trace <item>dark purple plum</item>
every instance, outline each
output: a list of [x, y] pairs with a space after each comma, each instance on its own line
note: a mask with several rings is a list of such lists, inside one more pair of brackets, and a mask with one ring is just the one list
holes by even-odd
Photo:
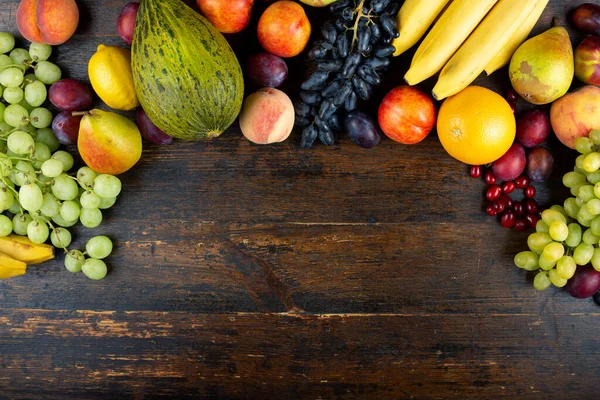
[[90, 107], [93, 99], [91, 90], [82, 82], [72, 79], [62, 79], [53, 84], [50, 88], [48, 93], [48, 97], [52, 104], [63, 111], [81, 111]]
[[344, 124], [345, 130], [351, 141], [360, 146], [367, 149], [373, 148], [381, 141], [382, 133], [375, 121], [370, 116], [363, 112], [353, 111], [347, 115]]
[[522, 145], [518, 143], [513, 143], [513, 144], [506, 153], [492, 164], [492, 171], [495, 177], [507, 182], [515, 179], [521, 175], [525, 168], [526, 164], [526, 158], [525, 151]]
[[52, 129], [55, 136], [62, 145], [72, 145], [77, 143], [80, 123], [83, 115], [72, 115], [72, 112], [68, 111], [63, 111], [55, 116], [52, 125]]
[[528, 111], [525, 113], [518, 119], [516, 127], [516, 140], [525, 147], [530, 148], [536, 147], [545, 141], [550, 132], [550, 120], [547, 112], [542, 110], [537, 109]]
[[280, 86], [286, 80], [288, 73], [288, 68], [285, 62], [282, 58], [266, 52], [262, 52], [253, 56], [248, 59], [246, 71], [249, 79], [256, 84], [262, 87], [271, 87], [275, 88]]
[[579, 298], [588, 298], [592, 296], [600, 290], [600, 272], [591, 267], [587, 267], [579, 266], [576, 270], [575, 274], [568, 282], [566, 288], [568, 292], [572, 297]]
[[158, 128], [150, 119], [142, 108], [140, 107], [137, 112], [137, 124], [143, 138], [148, 141], [155, 144], [169, 144], [173, 142], [173, 138]]
[[553, 164], [554, 162], [553, 157], [547, 149], [543, 147], [537, 147], [530, 150], [527, 156], [527, 174], [532, 181], [537, 182], [542, 182], [547, 180], [550, 176], [553, 170]]
[[136, 2], [132, 2], [124, 6], [121, 12], [118, 17], [117, 22], [117, 30], [120, 36], [125, 43], [129, 46], [131, 45], [133, 38], [137, 14], [139, 9], [140, 3]]

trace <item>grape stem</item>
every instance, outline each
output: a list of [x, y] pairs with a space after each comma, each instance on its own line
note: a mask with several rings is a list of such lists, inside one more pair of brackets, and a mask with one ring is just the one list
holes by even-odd
[[367, 18], [369, 22], [372, 22], [372, 18], [371, 14], [364, 14], [362, 10], [364, 6], [365, 0], [361, 0], [357, 7], [355, 9], [356, 14], [357, 12], [357, 16], [354, 23], [354, 27], [350, 29], [353, 30], [353, 36], [351, 46], [351, 52], [354, 48], [355, 44], [358, 39], [358, 26], [362, 17]]
[[[63, 244], [59, 235], [57, 233], [56, 236], [58, 242], [60, 246], [64, 251], [67, 255], [69, 253], [68, 248], [65, 246]], [[47, 223], [52, 231], [52, 232], [56, 232], [56, 229], [50, 221], [47, 221]]]

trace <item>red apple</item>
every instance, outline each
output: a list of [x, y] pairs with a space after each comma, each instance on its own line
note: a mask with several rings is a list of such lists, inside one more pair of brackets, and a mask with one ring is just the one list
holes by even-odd
[[415, 144], [423, 140], [430, 132], [435, 125], [436, 121], [436, 110], [432, 100], [429, 96], [420, 90], [411, 86], [403, 85], [392, 89], [384, 98], [380, 105], [378, 113], [378, 121], [381, 128], [386, 135], [393, 140], [405, 144]]
[[254, 0], [196, 0], [198, 6], [202, 14], [222, 33], [236, 33], [241, 31], [247, 27], [250, 21]]
[[574, 56], [575, 58], [575, 76], [583, 83], [600, 86], [600, 36], [587, 36], [576, 48]]

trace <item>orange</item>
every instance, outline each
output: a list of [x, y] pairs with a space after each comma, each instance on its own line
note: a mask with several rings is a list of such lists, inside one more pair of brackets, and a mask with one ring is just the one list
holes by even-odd
[[440, 109], [437, 122], [437, 128], [439, 139], [443, 147], [451, 156], [464, 163], [472, 165], [480, 165], [492, 163], [506, 153], [514, 141], [516, 132], [516, 124], [514, 115], [508, 102], [500, 95], [488, 89], [478, 86], [470, 86], [457, 94], [445, 100]]

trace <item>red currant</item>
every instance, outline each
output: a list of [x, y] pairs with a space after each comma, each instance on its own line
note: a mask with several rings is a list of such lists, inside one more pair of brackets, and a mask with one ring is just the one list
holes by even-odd
[[522, 217], [525, 216], [526, 212], [524, 204], [521, 202], [515, 202], [513, 209], [515, 213], [518, 217]]
[[514, 212], [510, 211], [507, 211], [502, 215], [501, 220], [501, 225], [506, 228], [511, 228], [515, 223], [516, 218]]
[[494, 205], [495, 204], [489, 203], [486, 207], [486, 213], [490, 216], [496, 216], [498, 212], [495, 208]]
[[502, 192], [501, 187], [495, 184], [490, 186], [486, 192], [486, 198], [491, 201], [493, 201], [500, 197], [500, 196]]
[[520, 232], [524, 231], [527, 227], [528, 225], [527, 221], [523, 219], [520, 219], [516, 221], [514, 225], [516, 231]]
[[509, 209], [513, 207], [513, 202], [512, 198], [508, 195], [505, 194], [500, 197], [505, 204], [505, 206], [508, 210]]
[[472, 165], [470, 169], [470, 176], [473, 178], [478, 178], [482, 175], [481, 174], [482, 169], [480, 165]]
[[527, 186], [524, 191], [526, 197], [531, 198], [535, 197], [536, 191], [535, 187], [531, 186]]
[[519, 97], [515, 90], [511, 87], [509, 88], [508, 88], [506, 93], [506, 97], [509, 102], [515, 102], [517, 101]]
[[528, 214], [535, 214], [539, 211], [539, 207], [536, 201], [532, 199], [525, 199], [524, 202], [525, 208]]
[[535, 228], [537, 223], [540, 219], [537, 215], [533, 214], [528, 214], [526, 217], [526, 219], [530, 227]]
[[485, 181], [488, 185], [492, 185], [496, 183], [496, 178], [492, 172], [491, 170], [488, 170], [485, 175]]
[[517, 188], [522, 189], [526, 188], [529, 184], [529, 178], [525, 176], [521, 176], [517, 178], [514, 181]]
[[499, 198], [500, 199], [496, 199], [493, 203], [493, 206], [496, 212], [499, 213], [505, 210], [506, 206], [505, 201], [504, 203], [503, 199]]
[[513, 192], [515, 190], [516, 186], [514, 182], [510, 181], [505, 183], [504, 183], [502, 187], [502, 191], [504, 194], [508, 194]]

